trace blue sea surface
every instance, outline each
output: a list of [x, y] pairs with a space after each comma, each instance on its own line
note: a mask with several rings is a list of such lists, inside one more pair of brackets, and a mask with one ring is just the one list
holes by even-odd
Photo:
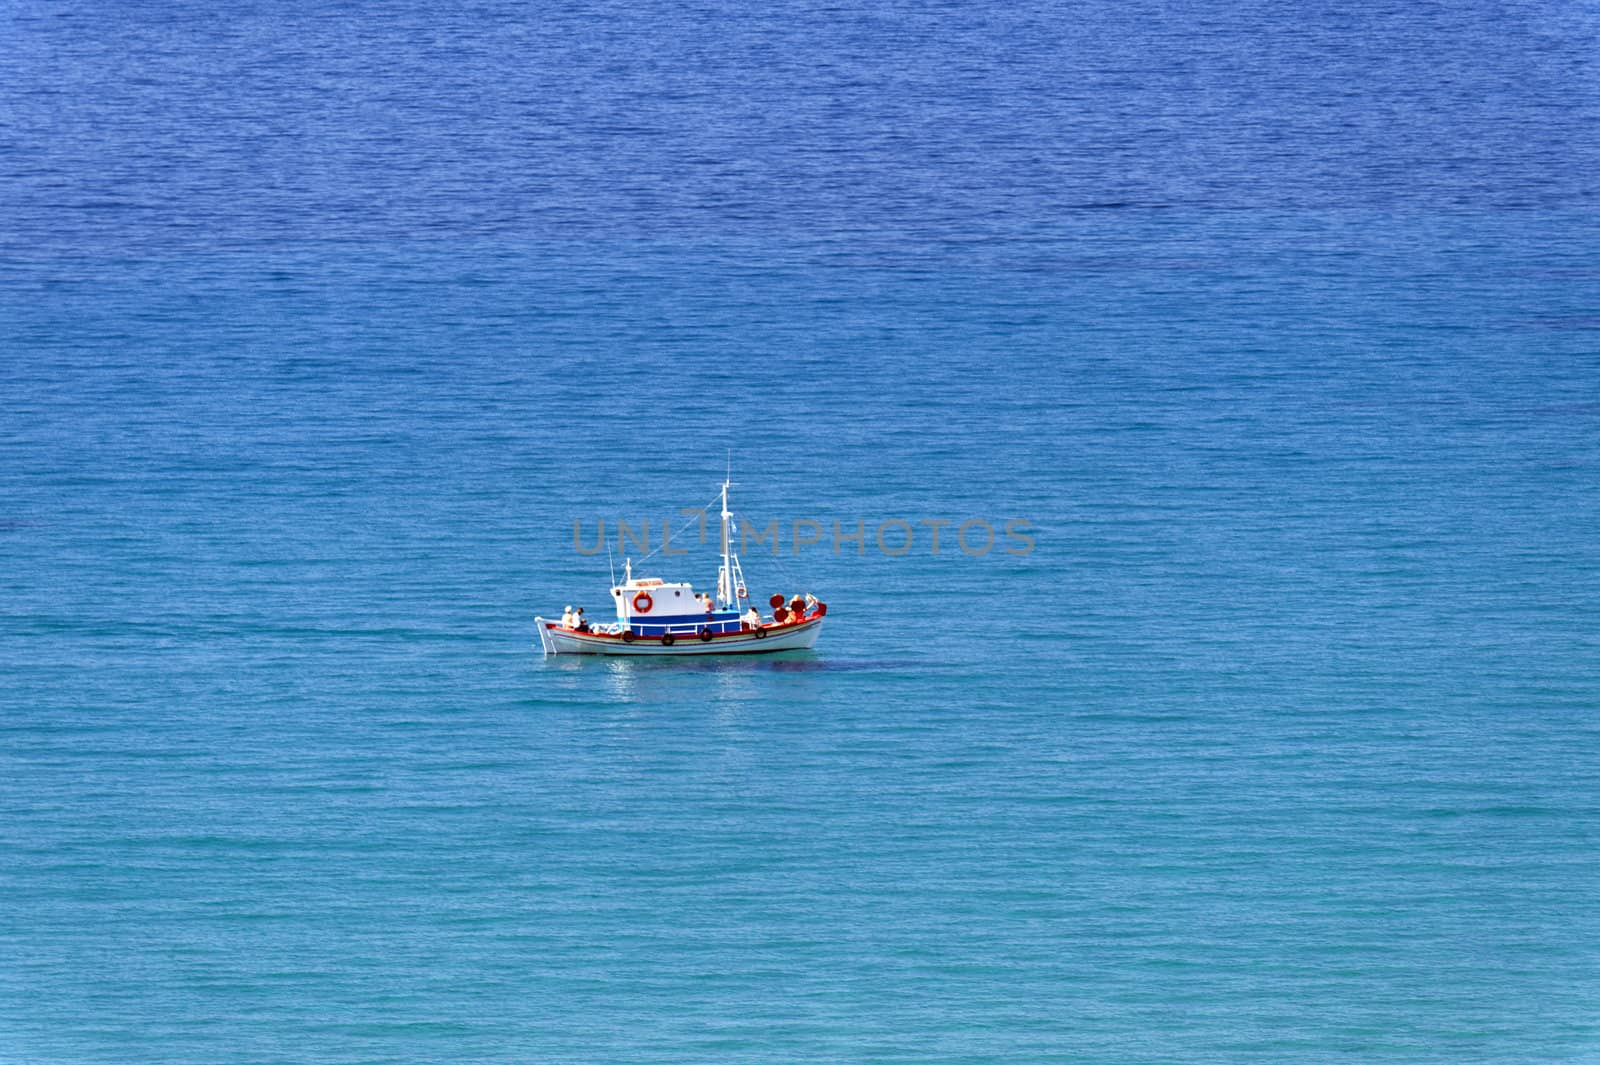
[[[14, 2], [0, 9], [0, 1053], [3, 1063], [578, 1062], [1548, 1063], [1600, 1061], [1600, 14], [1592, 1], [1408, 3], [734, 5], [282, 4]], [[744, 553], [753, 594], [813, 590], [831, 609], [814, 652], [665, 661], [542, 656], [532, 620], [574, 604], [603, 617], [612, 575], [596, 531], [651, 574], [710, 584], [717, 559], [682, 509], [710, 501], [730, 465], [746, 530], [780, 535]], [[648, 523], [690, 554], [652, 557], [617, 535]]]

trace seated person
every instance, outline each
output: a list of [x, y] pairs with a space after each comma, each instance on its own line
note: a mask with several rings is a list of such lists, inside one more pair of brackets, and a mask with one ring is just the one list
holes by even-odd
[[747, 610], [740, 620], [746, 629], [753, 630], [760, 627], [761, 623], [760, 615], [756, 608], [752, 605]]

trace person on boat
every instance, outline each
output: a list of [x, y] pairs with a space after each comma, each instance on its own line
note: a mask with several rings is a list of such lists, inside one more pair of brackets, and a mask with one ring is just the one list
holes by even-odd
[[587, 619], [584, 615], [584, 610], [581, 606], [577, 608], [574, 620], [574, 626], [577, 631], [586, 633], [590, 631], [589, 623]]
[[753, 604], [747, 610], [741, 619], [745, 628], [749, 630], [753, 630], [760, 627], [761, 621], [759, 613]]
[[574, 615], [572, 606], [569, 605], [565, 607], [561, 620], [561, 626], [565, 629], [574, 629]]
[[819, 601], [814, 594], [807, 592], [805, 598], [805, 608], [808, 613], [814, 613], [819, 605]]
[[795, 621], [799, 621], [803, 618], [805, 606], [805, 600], [797, 593], [791, 600], [789, 604], [790, 614]]

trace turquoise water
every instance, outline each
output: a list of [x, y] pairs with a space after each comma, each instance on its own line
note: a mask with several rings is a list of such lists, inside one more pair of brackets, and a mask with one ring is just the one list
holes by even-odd
[[[23, 1062], [727, 1061], [1592, 1062], [1600, 1052], [1600, 725], [1600, 271], [1595, 270], [1593, 16], [1576, 6], [1295, 13], [1266, 4], [1181, 24], [1162, 11], [689, 11], [674, 19], [594, 10], [542, 21], [491, 4], [465, 16], [404, 5], [370, 20], [328, 5], [289, 16], [137, 8], [118, 15], [12, 10], [0, 356], [0, 1060]], [[671, 520], [712, 498], [731, 454], [738, 509], [783, 531], [782, 554], [746, 553], [753, 592], [814, 590], [831, 608], [816, 651], [748, 660], [614, 661], [541, 657], [531, 618], [606, 604], [607, 558], [574, 550], [573, 525]], [[704, 584], [716, 561], [689, 536], [690, 556], [650, 566]], [[963, 552], [954, 533], [969, 520], [997, 530], [994, 549]], [[910, 550], [890, 555], [874, 532], [894, 520], [913, 528]], [[793, 550], [794, 521], [815, 521], [823, 541]]]

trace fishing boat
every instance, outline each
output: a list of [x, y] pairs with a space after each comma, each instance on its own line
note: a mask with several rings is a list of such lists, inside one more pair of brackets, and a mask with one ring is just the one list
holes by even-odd
[[773, 653], [814, 647], [820, 634], [828, 606], [811, 595], [773, 595], [767, 600], [768, 612], [764, 614], [749, 595], [742, 567], [733, 545], [736, 528], [728, 502], [729, 479], [721, 485], [721, 561], [714, 593], [697, 593], [691, 584], [634, 575], [631, 559], [625, 560], [624, 579], [609, 590], [616, 608], [616, 622], [598, 626], [571, 615], [570, 607], [561, 620], [535, 619], [544, 654], [646, 655], [651, 656]]

